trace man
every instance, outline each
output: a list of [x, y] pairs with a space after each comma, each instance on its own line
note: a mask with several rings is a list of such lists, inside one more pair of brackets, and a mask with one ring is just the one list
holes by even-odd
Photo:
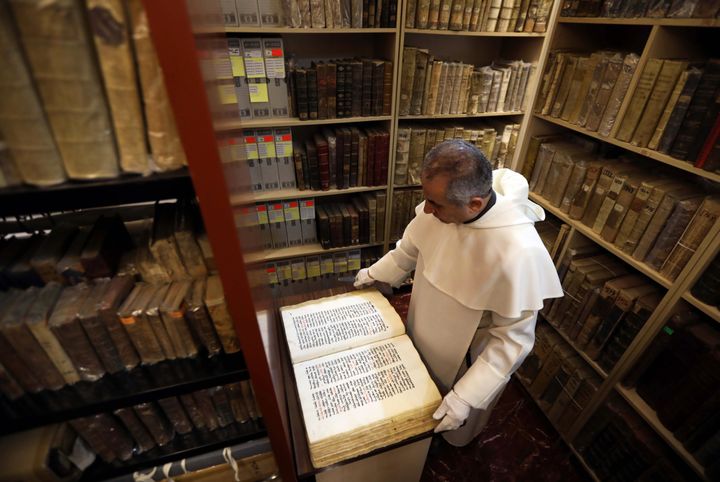
[[494, 405], [512, 374], [532, 349], [537, 312], [542, 308], [544, 299], [561, 297], [563, 292], [552, 261], [534, 227], [534, 222], [544, 220], [544, 210], [528, 200], [528, 184], [524, 177], [508, 169], [493, 171], [489, 162], [475, 146], [462, 140], [448, 140], [433, 148], [424, 159], [422, 170], [422, 184], [425, 201], [416, 208], [416, 217], [409, 223], [396, 247], [369, 268], [361, 270], [356, 276], [355, 287], [365, 287], [377, 281], [394, 285], [402, 282], [415, 269], [415, 274], [409, 310], [407, 331], [445, 397], [434, 415], [440, 422], [434, 431], [444, 431], [445, 440], [458, 447], [467, 444], [482, 430]]

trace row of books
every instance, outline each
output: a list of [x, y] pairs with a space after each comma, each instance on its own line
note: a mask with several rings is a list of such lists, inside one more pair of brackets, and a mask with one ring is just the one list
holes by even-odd
[[460, 62], [435, 60], [428, 49], [405, 47], [403, 51], [399, 112], [399, 116], [445, 114], [474, 114], [490, 112], [516, 112], [523, 109], [525, 96], [535, 64], [518, 60], [498, 60], [487, 66], [480, 67]]
[[395, 28], [397, 15], [397, 0], [289, 0], [284, 2], [280, 0], [223, 0], [221, 3], [225, 26], [254, 27], [258, 26], [269, 27], [324, 28]]
[[614, 138], [638, 147], [646, 147], [692, 163], [697, 167], [713, 171], [720, 167], [720, 115], [715, 98], [720, 85], [720, 59], [711, 59], [704, 63], [685, 60], [650, 59], [639, 76], [637, 87], [631, 92], [627, 107], [622, 117], [618, 118], [620, 108], [626, 100], [628, 89], [640, 58], [634, 53], [599, 51], [588, 56], [569, 52], [552, 52], [540, 88], [536, 112], [561, 119], [607, 137], [612, 133], [617, 122]]
[[570, 226], [559, 221], [553, 216], [546, 213], [546, 219], [541, 222], [535, 223], [535, 227], [542, 241], [553, 261], [557, 261], [570, 230]]
[[419, 185], [423, 159], [431, 149], [445, 140], [454, 139], [463, 139], [478, 147], [496, 168], [502, 168], [511, 163], [515, 153], [520, 125], [496, 120], [491, 120], [482, 123], [460, 126], [450, 124], [445, 126], [441, 125], [433, 125], [429, 127], [422, 125], [401, 125], [398, 130], [394, 178], [394, 185]]
[[393, 191], [393, 203], [390, 230], [390, 241], [400, 240], [406, 227], [415, 216], [415, 209], [423, 200], [423, 192], [419, 189], [403, 189]]
[[715, 321], [693, 310], [681, 310], [671, 318], [623, 381], [624, 386], [634, 389], [657, 414], [660, 421], [707, 470], [708, 479], [712, 480], [720, 473], [718, 459], [720, 443], [720, 339], [720, 332]]
[[289, 88], [291, 99], [291, 116], [297, 117], [301, 120], [306, 120], [377, 116], [389, 116], [391, 111], [393, 65], [391, 61], [378, 59], [356, 58], [324, 61], [300, 62], [290, 61], [289, 66]]
[[319, 242], [324, 249], [363, 244], [383, 242], [385, 229], [385, 201], [386, 195], [383, 191], [373, 193], [365, 193], [359, 196], [354, 196], [346, 202], [338, 202], [318, 204], [316, 208], [317, 228], [317, 234]]
[[[716, 196], [707, 196], [696, 186], [663, 174], [653, 173], [637, 159], [601, 159], [593, 153], [594, 143], [577, 139], [536, 136], [532, 138], [528, 153], [529, 162], [522, 171], [526, 174], [530, 171], [530, 190], [545, 198], [548, 203], [588, 226], [601, 237], [637, 260], [642, 261], [671, 281], [677, 277], [707, 234], [720, 213], [720, 199]], [[530, 169], [534, 157], [535, 162]]]
[[711, 306], [720, 307], [720, 255], [717, 255], [708, 266], [695, 284], [691, 289], [691, 293], [699, 300]]
[[667, 448], [657, 436], [624, 401], [613, 393], [598, 409], [583, 428], [575, 442], [577, 449], [598, 480], [615, 480], [627, 482], [660, 480], [678, 482], [694, 480], [695, 476], [689, 472]]
[[610, 255], [598, 253], [596, 246], [588, 245], [581, 248], [570, 248], [560, 268], [564, 297], [547, 303], [542, 311], [544, 317], [590, 358], [597, 361], [599, 366], [607, 372], [611, 371], [660, 302], [662, 295], [657, 286], [643, 276], [630, 272], [625, 264]]
[[134, 456], [171, 443], [176, 436], [199, 432], [213, 431], [237, 423], [243, 424], [262, 417], [258, 409], [250, 381], [245, 380], [226, 385], [197, 391], [175, 397], [171, 397], [114, 410], [112, 413], [104, 413], [82, 418], [74, 419], [69, 422], [91, 449], [105, 462], [128, 461]]
[[390, 136], [386, 130], [378, 128], [337, 127], [323, 129], [302, 144], [296, 144], [293, 148], [293, 157], [298, 190], [318, 190], [341, 189], [360, 186], [381, 186], [387, 184]]
[[378, 251], [373, 248], [357, 249], [322, 255], [300, 257], [268, 263], [265, 266], [270, 286], [279, 285], [285, 285], [291, 282], [301, 282], [308, 280], [326, 279], [333, 281], [340, 275], [354, 276], [358, 270], [371, 266], [378, 258]]
[[94, 382], [106, 375], [132, 369], [141, 364], [150, 365], [166, 360], [195, 357], [205, 350], [210, 355], [238, 352], [240, 348], [233, 324], [226, 306], [221, 282], [217, 274], [204, 279], [178, 281], [166, 284], [137, 283], [129, 275], [105, 278], [64, 288], [54, 281], [43, 287], [0, 292], [2, 306], [6, 308], [0, 323], [0, 362], [5, 378], [14, 379], [24, 391], [34, 393], [44, 390], [57, 390], [80, 381]]
[[[54, 185], [69, 179], [117, 178], [122, 172], [143, 174], [178, 169], [187, 163], [176, 128], [141, 0], [128, 1], [129, 8], [111, 8], [101, 1], [80, 2], [64, 0], [47, 9], [45, 5], [20, 1], [7, 2], [0, 13], [0, 31], [3, 58], [9, 59], [0, 86], [0, 98], [6, 100], [0, 110], [0, 135], [10, 153], [3, 156], [3, 185], [25, 183], [40, 186]], [[107, 36], [102, 29], [91, 29], [86, 20], [86, 9], [105, 18], [117, 27], [115, 35]], [[61, 31], [56, 27], [59, 22], [63, 25]]]
[[537, 325], [533, 350], [518, 369], [516, 375], [547, 415], [557, 430], [563, 434], [567, 434], [579, 415], [593, 397], [601, 384], [602, 380], [584, 364], [573, 349], [547, 324], [542, 323]]
[[408, 0], [406, 15], [406, 28], [482, 32], [545, 32], [553, 4], [553, 0]]
[[653, 0], [649, 1], [635, 0], [591, 0], [587, 1], [571, 0], [565, 0], [562, 5], [561, 15], [565, 17], [583, 17], [636, 18], [640, 17], [657, 18], [715, 18], [720, 11], [720, 3], [716, 0]]
[[50, 282], [73, 284], [96, 278], [110, 277], [118, 273], [124, 273], [148, 282], [167, 282], [174, 280], [203, 277], [215, 269], [214, 258], [206, 236], [202, 234], [198, 209], [196, 203], [189, 201], [157, 203], [154, 208], [154, 218], [125, 223], [119, 215], [98, 217], [91, 227], [79, 226], [62, 220], [46, 234], [36, 234], [29, 236], [13, 235], [0, 240], [0, 289], [40, 286]]

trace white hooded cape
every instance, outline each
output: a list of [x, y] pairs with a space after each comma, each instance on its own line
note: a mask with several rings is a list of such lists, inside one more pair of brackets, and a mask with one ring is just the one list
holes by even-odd
[[542, 308], [544, 299], [561, 297], [563, 293], [554, 265], [534, 226], [534, 222], [545, 219], [542, 208], [528, 200], [528, 184], [524, 177], [508, 169], [500, 169], [493, 172], [493, 188], [497, 196], [495, 204], [477, 220], [468, 224], [444, 224], [432, 215], [423, 213], [424, 203], [416, 207], [416, 217], [410, 222], [396, 248], [388, 253], [370, 268], [370, 274], [374, 279], [394, 284], [400, 283], [415, 268], [414, 282], [408, 318], [408, 332], [442, 391], [446, 392], [453, 387], [465, 356], [474, 337], [473, 354], [480, 354], [461, 381], [465, 399], [475, 408], [487, 408], [531, 349], [534, 342], [535, 313]]

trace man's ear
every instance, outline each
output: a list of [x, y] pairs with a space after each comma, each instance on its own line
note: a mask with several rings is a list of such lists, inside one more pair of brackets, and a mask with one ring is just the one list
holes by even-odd
[[468, 206], [473, 213], [479, 213], [484, 208], [487, 203], [488, 198], [483, 198], [479, 196], [475, 196], [470, 199]]

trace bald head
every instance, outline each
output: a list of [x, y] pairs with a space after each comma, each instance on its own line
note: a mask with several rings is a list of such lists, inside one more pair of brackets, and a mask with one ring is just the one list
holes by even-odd
[[445, 141], [430, 150], [423, 161], [422, 172], [423, 179], [429, 181], [439, 176], [447, 177], [448, 182], [445, 194], [446, 199], [456, 205], [465, 205], [476, 197], [486, 198], [492, 191], [492, 166], [483, 153], [475, 146], [464, 140], [454, 139]]

